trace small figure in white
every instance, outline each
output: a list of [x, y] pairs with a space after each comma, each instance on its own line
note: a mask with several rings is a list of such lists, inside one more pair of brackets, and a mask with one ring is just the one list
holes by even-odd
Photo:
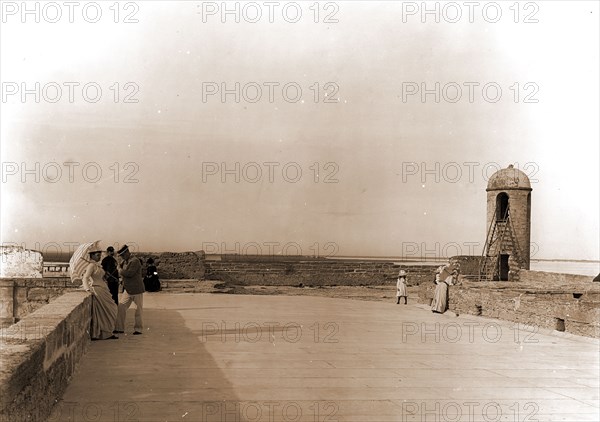
[[397, 304], [399, 304], [402, 297], [404, 298], [404, 303], [406, 306], [407, 302], [407, 292], [406, 277], [406, 273], [404, 270], [400, 270], [399, 275], [398, 273], [397, 286], [396, 284], [397, 292], [396, 294], [397, 298]]

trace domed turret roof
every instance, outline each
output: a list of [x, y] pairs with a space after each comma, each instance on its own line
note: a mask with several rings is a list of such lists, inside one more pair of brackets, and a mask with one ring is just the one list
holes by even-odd
[[518, 169], [517, 169], [511, 164], [506, 169], [502, 169], [493, 174], [488, 181], [487, 191], [494, 190], [519, 189], [532, 190], [529, 179], [525, 173]]

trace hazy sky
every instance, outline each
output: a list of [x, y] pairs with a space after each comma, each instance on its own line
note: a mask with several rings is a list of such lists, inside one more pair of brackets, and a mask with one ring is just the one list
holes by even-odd
[[480, 253], [486, 234], [486, 184], [493, 171], [513, 163], [532, 178], [532, 237], [534, 258], [599, 259], [599, 2], [475, 2], [471, 9], [464, 3], [427, 2], [427, 14], [420, 2], [227, 2], [227, 14], [222, 2], [179, 1], [91, 2], [28, 2], [29, 14], [19, 2], [2, 1], [1, 36], [2, 243], [18, 243], [34, 250], [100, 239], [107, 245], [129, 243], [144, 251], [258, 252], [266, 253], [409, 256]]

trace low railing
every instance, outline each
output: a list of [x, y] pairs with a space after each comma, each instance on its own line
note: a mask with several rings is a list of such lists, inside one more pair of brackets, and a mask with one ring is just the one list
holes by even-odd
[[43, 277], [61, 277], [68, 276], [69, 263], [62, 263], [45, 262], [43, 265], [43, 271], [42, 273]]

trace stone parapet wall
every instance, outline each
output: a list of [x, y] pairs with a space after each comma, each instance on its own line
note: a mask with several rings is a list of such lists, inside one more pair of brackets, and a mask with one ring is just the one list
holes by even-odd
[[310, 260], [305, 261], [244, 262], [240, 261], [206, 261], [207, 278], [219, 279], [241, 285], [293, 285], [318, 286], [341, 285], [353, 286], [360, 285], [387, 285], [396, 281], [399, 270], [403, 269], [408, 272], [407, 281], [409, 285], [417, 285], [424, 281], [429, 281], [433, 280], [436, 265], [400, 265], [389, 262], [341, 260]]
[[178, 253], [172, 252], [150, 253], [139, 252], [133, 255], [137, 257], [142, 261], [143, 275], [145, 275], [146, 261], [148, 258], [152, 258], [159, 274], [159, 278], [164, 279], [200, 279], [204, 277], [205, 269], [204, 260], [205, 256], [203, 251], [197, 252], [186, 252]]
[[54, 404], [62, 395], [78, 363], [90, 342], [89, 330], [91, 318], [91, 296], [84, 292], [69, 292], [57, 298], [50, 303], [27, 316], [14, 325], [2, 328], [0, 339], [0, 359], [2, 363], [0, 374], [0, 420], [13, 422], [20, 421], [38, 421], [47, 420]]
[[462, 255], [450, 258], [450, 261], [458, 263], [460, 266], [460, 273], [464, 276], [472, 279], [476, 279], [479, 277], [479, 273], [482, 257], [480, 256], [474, 256]]
[[67, 291], [77, 289], [81, 284], [72, 284], [70, 278], [64, 277], [60, 278], [24, 278], [0, 279], [0, 322], [2, 325], [11, 324], [47, 304], [53, 299], [61, 295]]
[[578, 275], [559, 273], [555, 273], [539, 271], [523, 270], [518, 271], [518, 280], [527, 283], [548, 283], [553, 286], [558, 284], [581, 283], [589, 283], [595, 277], [591, 276]]
[[[593, 283], [590, 276], [579, 282], [579, 277], [555, 273], [553, 277], [546, 277], [544, 282], [534, 281], [522, 282], [463, 282], [456, 286], [451, 286], [449, 292], [449, 309], [459, 314], [465, 313], [500, 319], [531, 326], [562, 331], [578, 335], [600, 338], [600, 283]], [[436, 286], [432, 283], [420, 285], [419, 302], [430, 304]]]

